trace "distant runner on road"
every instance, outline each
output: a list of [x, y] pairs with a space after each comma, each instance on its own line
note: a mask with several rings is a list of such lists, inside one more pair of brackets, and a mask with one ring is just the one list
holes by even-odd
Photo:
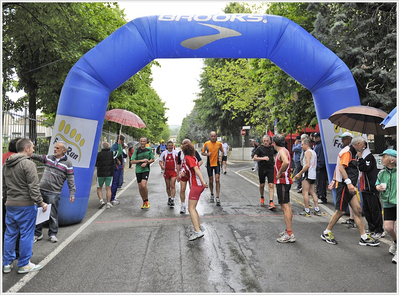
[[209, 179], [209, 185], [211, 193], [210, 202], [214, 202], [213, 185], [214, 182], [213, 177], [213, 171], [215, 172], [216, 190], [216, 202], [217, 206], [220, 206], [220, 159], [219, 154], [220, 150], [223, 154], [224, 151], [221, 143], [217, 141], [217, 134], [214, 130], [210, 134], [210, 141], [205, 142], [204, 146], [203, 146], [201, 155], [208, 157], [206, 166]]

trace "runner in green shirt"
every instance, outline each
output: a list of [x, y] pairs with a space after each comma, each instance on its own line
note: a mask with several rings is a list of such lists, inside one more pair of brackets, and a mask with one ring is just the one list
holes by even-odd
[[147, 183], [149, 176], [150, 168], [150, 164], [154, 162], [154, 155], [151, 148], [146, 147], [147, 139], [148, 138], [144, 137], [140, 138], [140, 147], [135, 150], [129, 162], [136, 165], [136, 176], [139, 188], [140, 194], [143, 200], [143, 204], [140, 209], [149, 209], [150, 205], [148, 199], [148, 192]]

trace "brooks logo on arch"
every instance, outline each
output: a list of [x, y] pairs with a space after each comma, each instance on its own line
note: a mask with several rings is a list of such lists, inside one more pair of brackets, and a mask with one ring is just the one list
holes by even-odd
[[181, 42], [181, 45], [184, 47], [195, 50], [200, 48], [208, 44], [221, 39], [232, 37], [241, 36], [242, 34], [234, 30], [214, 25], [208, 24], [204, 24], [200, 23], [200, 25], [211, 27], [219, 31], [219, 33], [211, 35], [200, 36], [187, 39]]

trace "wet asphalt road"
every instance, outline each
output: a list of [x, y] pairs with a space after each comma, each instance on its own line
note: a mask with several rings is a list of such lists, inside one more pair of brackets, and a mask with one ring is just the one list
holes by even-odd
[[[332, 246], [321, 240], [320, 235], [327, 225], [333, 209], [332, 204], [320, 205], [324, 215], [308, 218], [298, 215], [303, 210], [302, 197], [292, 189], [293, 227], [297, 242], [282, 245], [276, 241], [279, 232], [285, 229], [284, 219], [279, 205], [274, 212], [259, 206], [259, 192], [256, 173], [251, 172], [252, 162], [229, 162], [227, 175], [221, 175], [221, 207], [209, 202], [210, 190], [206, 189], [202, 195], [198, 205], [201, 223], [206, 229], [204, 238], [189, 243], [188, 238], [193, 229], [189, 214], [179, 214], [180, 202], [178, 196], [174, 210], [168, 207], [164, 182], [157, 160], [152, 167], [148, 185], [151, 208], [147, 210], [140, 209], [142, 203], [139, 194], [134, 169], [125, 169], [125, 186], [117, 192], [121, 204], [111, 209], [100, 209], [95, 186], [92, 187], [87, 213], [83, 221], [78, 224], [61, 227], [58, 234], [59, 242], [54, 244], [44, 239], [34, 244], [32, 262], [45, 265], [41, 271], [23, 275], [17, 273], [15, 260], [13, 272], [3, 275], [3, 292], [84, 293], [168, 292], [172, 293], [201, 292], [213, 293], [220, 292], [259, 292], [268, 293], [291, 292], [396, 292], [397, 265], [391, 263], [392, 256], [388, 252], [390, 239], [383, 239], [379, 247], [358, 246], [359, 234], [356, 229], [349, 229], [338, 223], [332, 231], [340, 244]], [[201, 170], [205, 176], [206, 172], [203, 166]]]

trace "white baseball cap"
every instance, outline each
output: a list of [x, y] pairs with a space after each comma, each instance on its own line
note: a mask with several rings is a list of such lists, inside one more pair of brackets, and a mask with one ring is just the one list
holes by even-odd
[[349, 132], [344, 132], [344, 133], [339, 136], [339, 137], [343, 138], [344, 137], [349, 137], [353, 138], [353, 135]]

